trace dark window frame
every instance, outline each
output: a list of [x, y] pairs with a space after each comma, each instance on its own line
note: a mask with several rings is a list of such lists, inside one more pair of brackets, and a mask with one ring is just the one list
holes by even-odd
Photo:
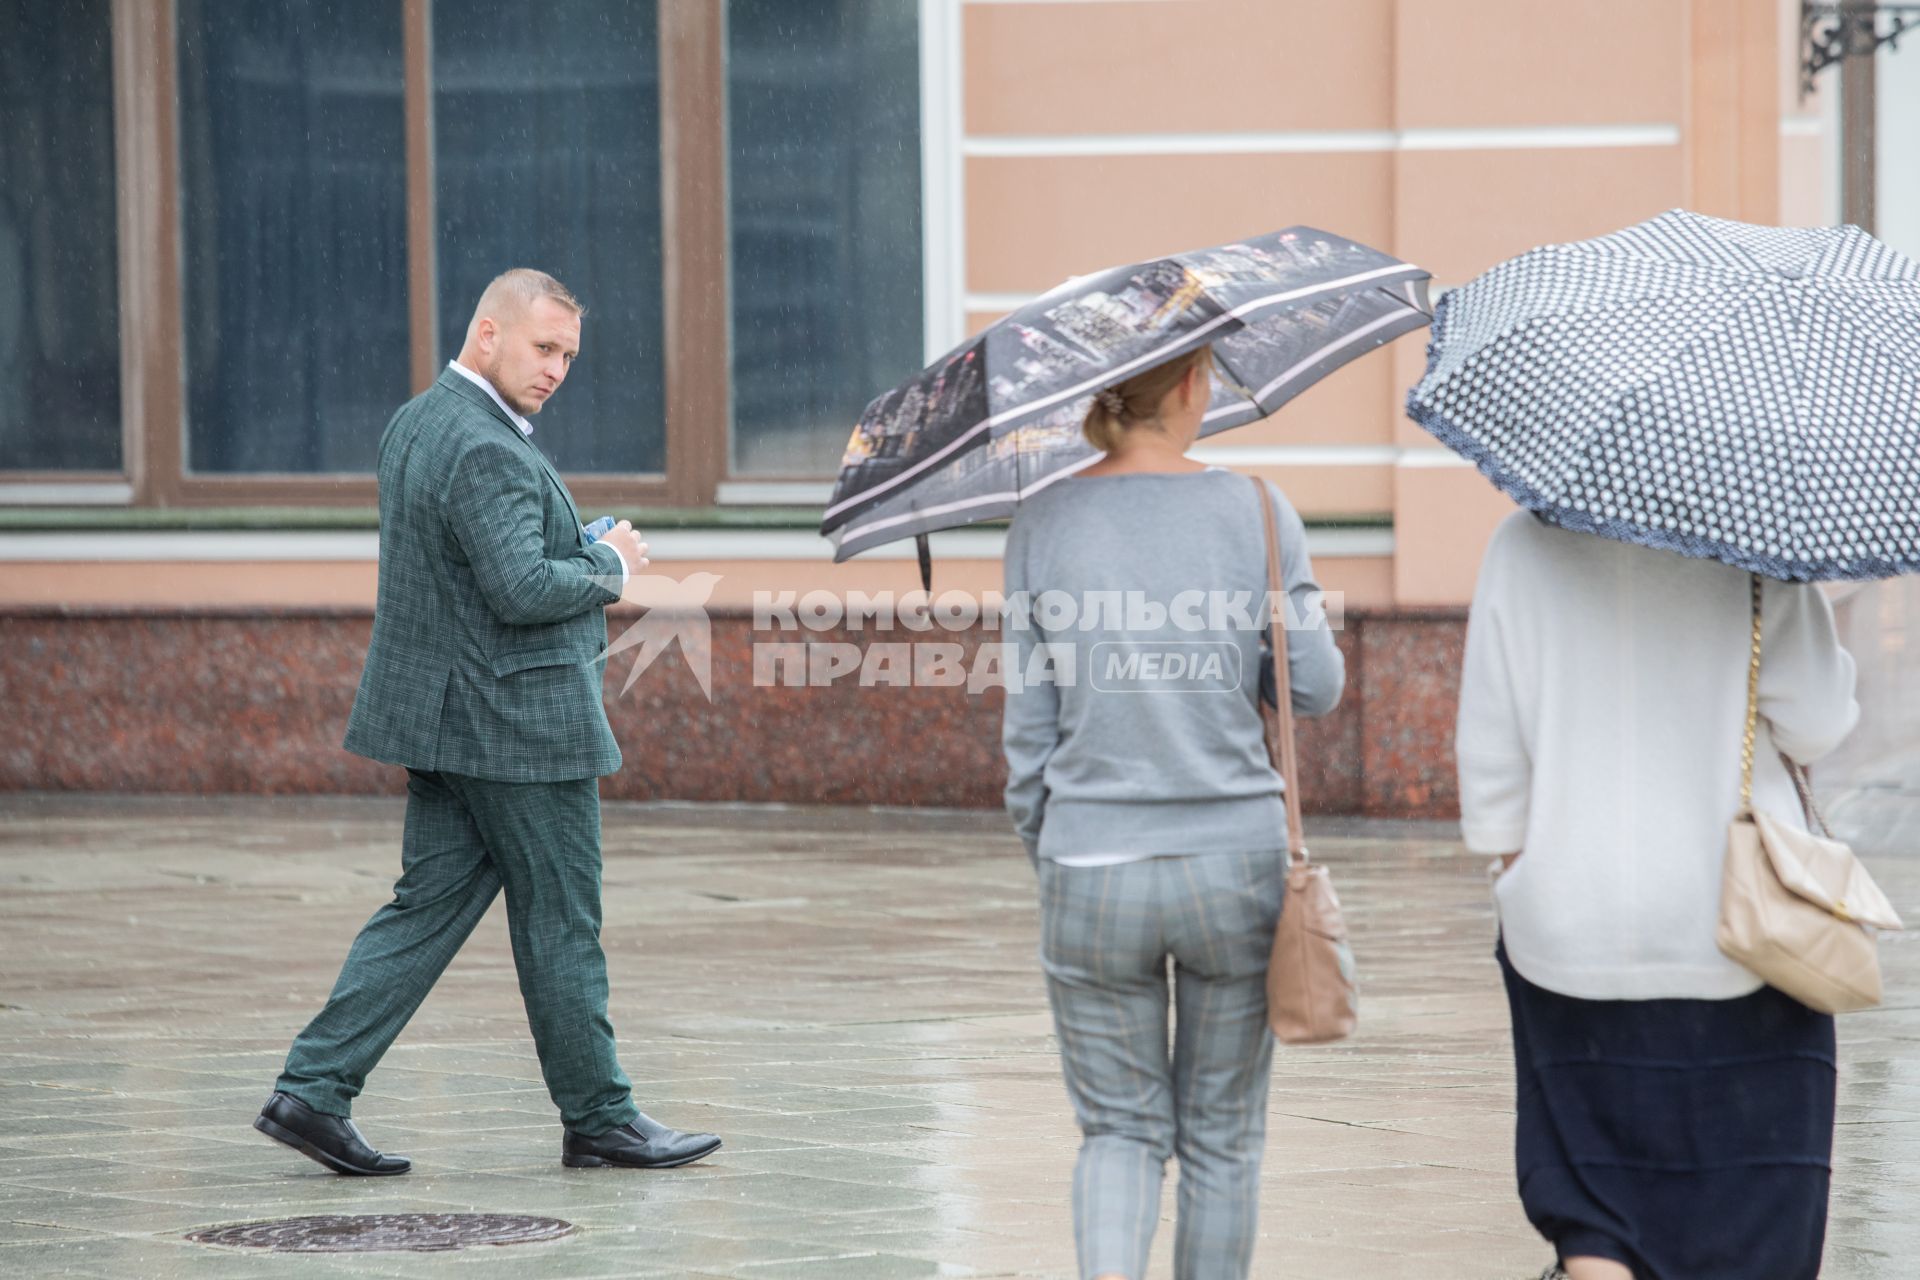
[[[837, 449], [820, 470], [804, 471], [778, 467], [745, 470], [739, 466], [739, 423], [735, 412], [728, 412], [724, 427], [725, 481], [743, 487], [831, 482], [839, 462]], [[919, 293], [930, 288], [932, 263], [928, 260], [925, 237], [927, 191], [924, 164], [918, 164], [913, 179], [920, 203], [919, 254]], [[927, 75], [926, 60], [936, 52], [928, 48], [919, 4], [912, 5], [919, 80], [914, 89], [914, 99], [921, 100]], [[927, 358], [926, 307], [923, 295], [915, 321], [920, 347], [909, 373], [920, 368]], [[727, 66], [722, 62], [722, 95], [727, 104], [728, 135], [734, 135], [734, 106]], [[728, 191], [726, 230], [729, 238], [724, 252], [732, 253], [733, 190], [730, 175], [723, 189]], [[929, 144], [924, 115], [914, 122], [919, 155], [923, 157]], [[727, 359], [732, 390], [733, 339], [737, 332], [736, 315], [729, 315]], [[724, 288], [731, 307], [737, 303], [731, 260], [722, 264], [727, 273]], [[858, 405], [844, 423], [847, 432], [853, 431]], [[732, 45], [732, 35], [723, 25], [722, 42]], [[724, 172], [733, 157], [724, 153], [721, 158]], [[868, 397], [886, 389], [875, 385], [867, 389]], [[734, 0], [720, 0], [720, 7], [724, 10]]]
[[129, 260], [133, 256], [128, 241], [127, 199], [129, 134], [120, 69], [130, 62], [121, 41], [124, 18], [135, 0], [113, 0], [110, 16], [109, 64], [113, 78], [114, 175], [117, 270], [118, 330], [120, 353], [120, 461], [118, 467], [0, 469], [0, 485], [9, 488], [31, 487], [56, 496], [62, 487], [129, 485], [141, 462], [140, 443], [134, 429], [135, 407], [132, 402], [130, 347], [139, 331], [129, 310]]
[[[50, 498], [61, 485], [126, 483], [132, 507], [372, 507], [378, 491], [371, 473], [194, 473], [186, 466], [178, 17], [175, 0], [113, 0], [111, 20], [119, 274], [123, 466], [117, 471], [0, 471], [0, 484], [47, 489]], [[659, 6], [663, 356], [666, 472], [567, 474], [568, 483], [583, 504], [596, 507], [713, 507], [722, 482], [819, 481], [825, 475], [732, 474], [726, 118], [726, 71], [725, 0], [664, 0]], [[415, 392], [429, 386], [443, 365], [437, 339], [431, 53], [432, 0], [394, 0], [402, 6], [407, 194], [409, 373]]]
[[[378, 491], [372, 474], [197, 474], [184, 466], [185, 400], [177, 11], [174, 0], [113, 0], [112, 29], [121, 304], [122, 468], [113, 472], [3, 471], [0, 482], [56, 491], [59, 484], [127, 482], [135, 507], [373, 506]], [[677, 0], [660, 6], [662, 73], [662, 167], [667, 469], [665, 473], [568, 475], [577, 497], [591, 506], [711, 506], [724, 464], [714, 408], [726, 404], [725, 315], [713, 302], [724, 265], [724, 195], [710, 186], [725, 162], [723, 124], [701, 108], [722, 85], [721, 0]], [[403, 8], [407, 198], [409, 369], [415, 392], [437, 378], [431, 98], [431, 0], [396, 0]]]

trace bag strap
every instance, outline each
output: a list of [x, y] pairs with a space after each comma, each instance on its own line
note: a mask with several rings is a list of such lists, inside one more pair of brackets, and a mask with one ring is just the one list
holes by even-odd
[[[1751, 574], [1751, 636], [1746, 715], [1742, 754], [1741, 817], [1752, 815], [1752, 781], [1758, 718], [1758, 695], [1762, 653], [1762, 578]], [[1780, 757], [1795, 787], [1808, 824], [1831, 840], [1832, 833], [1814, 795], [1810, 779], [1804, 766], [1793, 760], [1782, 751]]]
[[1742, 748], [1741, 817], [1749, 817], [1752, 813], [1752, 782], [1758, 715], [1758, 697], [1762, 650], [1762, 582], [1758, 574], [1750, 574], [1751, 616], [1751, 636], [1744, 735]]
[[1807, 768], [1799, 764], [1782, 752], [1781, 757], [1796, 788], [1804, 815], [1810, 827], [1829, 839], [1834, 839], [1833, 834], [1815, 796]]
[[1275, 681], [1277, 707], [1268, 709], [1256, 693], [1256, 703], [1261, 711], [1269, 760], [1282, 778], [1286, 813], [1289, 862], [1303, 865], [1310, 860], [1304, 841], [1299, 792], [1295, 734], [1291, 698], [1287, 635], [1286, 603], [1289, 599], [1284, 582], [1276, 510], [1266, 490], [1265, 482], [1256, 477], [1250, 477], [1262, 515], [1267, 563], [1270, 655]]

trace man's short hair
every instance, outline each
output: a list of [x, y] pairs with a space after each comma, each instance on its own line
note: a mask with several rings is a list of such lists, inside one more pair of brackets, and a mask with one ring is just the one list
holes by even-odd
[[533, 268], [514, 268], [502, 273], [491, 281], [481, 295], [470, 324], [470, 333], [481, 317], [491, 315], [498, 319], [502, 311], [524, 311], [540, 298], [549, 298], [578, 316], [584, 315], [586, 309], [566, 286], [547, 273]]

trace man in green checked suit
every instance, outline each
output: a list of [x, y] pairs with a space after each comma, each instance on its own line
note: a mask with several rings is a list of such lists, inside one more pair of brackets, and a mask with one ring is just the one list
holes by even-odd
[[382, 438], [378, 473], [381, 523], [378, 593], [371, 645], [345, 739], [350, 751], [409, 770], [401, 875], [393, 896], [360, 931], [324, 1009], [298, 1036], [256, 1128], [341, 1174], [404, 1174], [410, 1162], [372, 1149], [348, 1117], [365, 1080], [503, 888], [516, 969], [543, 1075], [565, 1127], [561, 1157], [568, 1166], [670, 1167], [700, 1159], [720, 1146], [718, 1137], [674, 1131], [638, 1112], [616, 1054], [601, 933], [599, 776], [617, 771], [622, 760], [602, 707], [599, 657], [606, 643], [604, 607], [618, 598], [629, 574], [647, 565], [645, 546], [626, 522], [590, 542], [565, 484], [532, 441], [530, 419], [559, 387], [579, 349], [582, 306], [545, 273], [519, 268], [495, 279], [480, 299], [462, 351], [430, 389], [400, 408]]

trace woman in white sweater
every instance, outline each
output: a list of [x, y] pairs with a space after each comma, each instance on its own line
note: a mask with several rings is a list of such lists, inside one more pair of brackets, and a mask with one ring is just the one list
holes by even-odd
[[[1469, 850], [1496, 856], [1501, 961], [1513, 1014], [1518, 1084], [1518, 1171], [1523, 1204], [1574, 1280], [1786, 1280], [1817, 1275], [1825, 1226], [1835, 1086], [1833, 1021], [1784, 996], [1720, 953], [1715, 942], [1726, 831], [1738, 808], [1752, 599], [1749, 576], [1724, 565], [1559, 529], [1521, 512], [1499, 527], [1485, 556], [1470, 619], [1457, 736], [1463, 834]], [[1857, 721], [1853, 661], [1839, 643], [1827, 598], [1813, 585], [1765, 581], [1754, 807], [1795, 822], [1801, 810], [1781, 753], [1807, 764], [1835, 748]]]

